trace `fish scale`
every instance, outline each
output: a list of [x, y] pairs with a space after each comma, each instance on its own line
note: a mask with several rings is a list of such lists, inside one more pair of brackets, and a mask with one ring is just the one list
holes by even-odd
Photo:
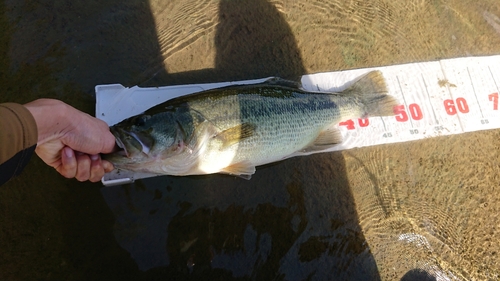
[[[239, 112], [239, 118], [237, 113], [233, 113], [234, 118], [231, 123], [225, 119], [213, 121], [215, 125], [224, 130], [229, 128], [236, 123], [252, 123], [257, 125], [254, 135], [243, 140], [232, 148], [235, 152], [235, 161], [239, 162], [247, 160], [256, 165], [280, 160], [282, 155], [290, 155], [314, 140], [316, 136], [324, 127], [337, 122], [340, 116], [340, 112], [335, 110], [336, 106], [329, 95], [304, 93], [293, 91], [289, 97], [285, 98], [263, 97], [254, 94], [243, 92], [236, 96], [236, 101], [232, 106], [232, 112]], [[192, 108], [199, 111], [197, 104], [192, 104]], [[210, 103], [210, 107], [216, 107], [220, 104]], [[269, 155], [279, 155], [270, 158]], [[317, 102], [309, 102], [314, 99]], [[280, 153], [271, 153], [276, 151]]]

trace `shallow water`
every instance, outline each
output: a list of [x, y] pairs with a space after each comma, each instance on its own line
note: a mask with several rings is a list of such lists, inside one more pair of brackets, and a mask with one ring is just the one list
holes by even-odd
[[[500, 274], [498, 217], [500, 213], [497, 192], [500, 175], [498, 130], [486, 131], [295, 158], [259, 168], [251, 181], [220, 175], [188, 177], [158, 177], [115, 188], [64, 179], [34, 156], [23, 174], [0, 188], [0, 279], [66, 279], [99, 280], [103, 279], [254, 280], [496, 280]], [[86, 112], [93, 113], [94, 85], [110, 83], [150, 86], [222, 81], [277, 76], [293, 79], [303, 74], [477, 55], [500, 54], [500, 6], [493, 0], [471, 1], [246, 1], [167, 1], [147, 0], [73, 2], [68, 0], [42, 1], [5, 0], [1, 2], [0, 81], [4, 88], [0, 101], [26, 102], [39, 97], [59, 98]]]

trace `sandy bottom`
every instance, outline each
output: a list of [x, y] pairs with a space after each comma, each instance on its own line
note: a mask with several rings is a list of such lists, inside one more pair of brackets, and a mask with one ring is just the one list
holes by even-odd
[[[107, 280], [115, 279], [234, 280], [497, 280], [500, 274], [500, 224], [500, 196], [497, 192], [500, 179], [500, 130], [492, 130], [290, 159], [260, 168], [250, 182], [221, 175], [179, 178], [161, 177], [137, 182], [133, 185], [110, 187], [64, 179], [35, 156], [23, 174], [0, 188], [0, 279]], [[0, 100], [23, 103], [41, 97], [58, 98], [88, 113], [93, 114], [95, 85], [110, 83], [151, 86], [223, 81], [278, 76], [291, 79], [310, 73], [500, 53], [500, 7], [496, 0], [464, 1], [389, 1], [381, 0], [359, 1], [264, 1], [131, 0], [123, 1], [41, 1], [7, 0], [0, 3], [0, 84], [3, 88]]]

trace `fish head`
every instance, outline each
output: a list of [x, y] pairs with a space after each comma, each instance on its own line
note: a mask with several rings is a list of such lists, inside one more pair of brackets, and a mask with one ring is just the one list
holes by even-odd
[[111, 154], [106, 155], [105, 159], [113, 163], [116, 167], [121, 168], [135, 170], [142, 170], [141, 165], [145, 171], [147, 169], [145, 163], [153, 163], [173, 156], [180, 153], [186, 149], [186, 140], [188, 137], [186, 133], [189, 129], [189, 125], [182, 121], [174, 112], [167, 111], [162, 113], [152, 114], [142, 114], [129, 118], [110, 128], [111, 133], [115, 136], [117, 146], [121, 149]]

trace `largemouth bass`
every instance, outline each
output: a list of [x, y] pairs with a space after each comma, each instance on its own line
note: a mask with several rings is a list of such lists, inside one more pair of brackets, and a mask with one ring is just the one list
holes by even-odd
[[385, 116], [394, 115], [393, 107], [398, 104], [396, 100], [388, 95], [385, 80], [380, 71], [372, 71], [356, 79], [349, 88], [339, 93], [327, 93], [307, 92], [291, 85], [277, 81], [254, 85], [242, 85], [210, 90], [170, 100], [154, 107], [141, 114], [125, 120], [109, 128], [116, 138], [117, 145], [122, 149], [105, 157], [117, 168], [131, 171], [181, 176], [220, 173], [224, 173], [247, 178], [254, 174], [256, 166], [279, 161], [289, 157], [321, 152], [341, 142], [342, 138], [337, 123], [354, 118], [364, 118], [370, 116]]

